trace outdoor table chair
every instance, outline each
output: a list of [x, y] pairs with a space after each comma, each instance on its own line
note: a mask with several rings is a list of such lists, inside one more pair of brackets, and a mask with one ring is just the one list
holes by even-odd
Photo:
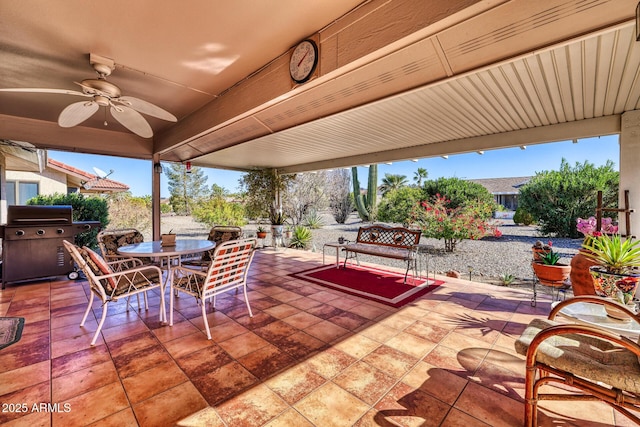
[[173, 315], [174, 299], [177, 292], [185, 293], [196, 298], [197, 302], [201, 307], [203, 319], [208, 339], [212, 339], [206, 313], [206, 300], [212, 297], [215, 308], [216, 296], [233, 289], [242, 288], [249, 315], [253, 316], [247, 294], [247, 275], [256, 247], [257, 239], [243, 239], [224, 242], [215, 248], [213, 258], [206, 270], [192, 268], [181, 266], [174, 267], [170, 302], [169, 325], [173, 325]]

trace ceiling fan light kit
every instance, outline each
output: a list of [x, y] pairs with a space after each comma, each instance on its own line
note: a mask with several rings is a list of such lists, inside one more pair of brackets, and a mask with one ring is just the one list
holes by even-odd
[[100, 107], [108, 108], [114, 119], [132, 132], [144, 138], [149, 138], [154, 135], [151, 127], [141, 113], [167, 121], [176, 122], [177, 118], [167, 111], [155, 105], [143, 100], [128, 96], [123, 97], [119, 87], [107, 81], [106, 77], [115, 69], [115, 62], [111, 59], [90, 53], [90, 63], [98, 75], [97, 79], [84, 79], [81, 83], [73, 82], [82, 88], [82, 92], [63, 89], [31, 88], [12, 88], [0, 89], [0, 91], [13, 92], [52, 93], [65, 94], [90, 98], [90, 100], [73, 103], [63, 109], [58, 118], [59, 126], [67, 128], [75, 126], [83, 122], [96, 113]]

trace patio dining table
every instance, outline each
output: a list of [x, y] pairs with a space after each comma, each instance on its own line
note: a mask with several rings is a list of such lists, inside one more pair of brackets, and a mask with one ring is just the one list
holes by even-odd
[[132, 257], [143, 257], [158, 258], [162, 259], [161, 267], [167, 271], [167, 277], [164, 283], [163, 293], [167, 288], [171, 288], [172, 280], [172, 266], [175, 264], [179, 265], [182, 256], [201, 253], [211, 250], [215, 248], [215, 242], [207, 240], [175, 239], [175, 245], [167, 246], [163, 246], [161, 240], [155, 241], [143, 242], [136, 244], [123, 246], [118, 248], [118, 253]]

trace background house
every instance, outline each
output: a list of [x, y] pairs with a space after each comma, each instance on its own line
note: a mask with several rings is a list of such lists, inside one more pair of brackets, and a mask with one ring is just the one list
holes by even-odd
[[485, 187], [493, 195], [496, 202], [497, 203], [505, 207], [506, 209], [515, 211], [518, 206], [518, 199], [519, 189], [529, 181], [532, 177], [508, 177], [504, 178], [472, 179], [469, 181], [477, 183]]
[[0, 146], [0, 165], [4, 170], [4, 185], [5, 191], [1, 194], [2, 208], [2, 215], [0, 215], [0, 222], [5, 222], [6, 216], [6, 205], [24, 205], [28, 199], [38, 195], [64, 194], [78, 192], [82, 193], [105, 194], [130, 190], [127, 185], [107, 178], [101, 178], [96, 175], [48, 158], [45, 150], [38, 150], [29, 146], [11, 141], [5, 141]]

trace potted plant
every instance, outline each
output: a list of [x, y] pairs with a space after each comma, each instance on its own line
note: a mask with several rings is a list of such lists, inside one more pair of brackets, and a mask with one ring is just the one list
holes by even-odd
[[[596, 294], [613, 300], [622, 305], [632, 304], [640, 278], [640, 246], [640, 241], [624, 238], [618, 234], [603, 234], [587, 237], [581, 246], [585, 249], [584, 255], [598, 264], [589, 268], [591, 274]], [[607, 313], [613, 317], [617, 317], [615, 312], [608, 309]]]
[[262, 239], [266, 238], [267, 232], [265, 228], [259, 225], [256, 229], [256, 232], [257, 238]]
[[[573, 257], [570, 264], [572, 268], [570, 275], [570, 279], [574, 296], [587, 295], [596, 295], [593, 279], [590, 272], [590, 267], [594, 266], [599, 264], [595, 260], [585, 255], [588, 250], [582, 247], [577, 254]], [[584, 235], [584, 239], [583, 244], [589, 238], [595, 236], [600, 236], [603, 232], [609, 234], [614, 234], [618, 232], [618, 226], [614, 224], [611, 218], [605, 217], [601, 219], [601, 223], [600, 230], [598, 230], [596, 218], [592, 216], [586, 219], [580, 218], [577, 219], [577, 230]]]
[[535, 261], [541, 261], [541, 257], [551, 251], [551, 241], [547, 244], [543, 244], [543, 242], [539, 240], [538, 240], [532, 245], [533, 259]]
[[571, 266], [559, 262], [561, 257], [560, 254], [552, 250], [551, 250], [540, 257], [540, 261], [536, 261], [532, 262], [532, 266], [536, 275], [540, 282], [544, 285], [555, 287], [563, 286], [568, 278], [571, 270]]
[[269, 218], [271, 223], [272, 239], [272, 246], [277, 247], [280, 242], [280, 246], [284, 246], [282, 240], [285, 221], [285, 218], [281, 210], [273, 206], [270, 210]]

